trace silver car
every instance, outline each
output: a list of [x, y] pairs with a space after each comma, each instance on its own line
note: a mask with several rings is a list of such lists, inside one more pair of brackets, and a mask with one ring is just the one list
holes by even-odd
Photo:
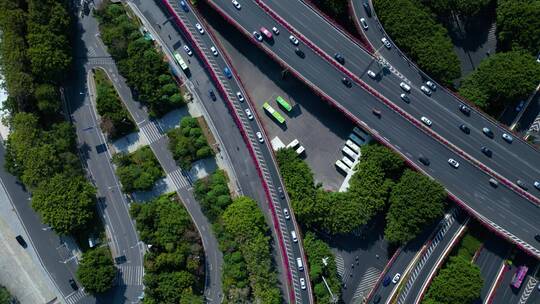
[[261, 132], [256, 132], [256, 136], [257, 136], [259, 142], [262, 143], [264, 142], [264, 138]]
[[457, 168], [459, 167], [459, 163], [455, 160], [453, 158], [449, 158], [451, 159], [448, 159], [448, 162], [452, 167]]
[[198, 23], [196, 23], [195, 26], [201, 35], [204, 34], [205, 31], [204, 30], [200, 24]]
[[249, 120], [253, 120], [254, 117], [253, 116], [252, 111], [251, 113], [250, 109], [245, 109], [245, 111], [246, 115]]
[[430, 96], [432, 92], [431, 91], [428, 87], [422, 85], [420, 89], [427, 95]]
[[390, 42], [389, 41], [386, 37], [383, 37], [381, 40], [384, 45], [387, 49], [391, 49], [391, 47], [392, 47]]
[[292, 35], [291, 36], [290, 34], [289, 39], [293, 45], [294, 44], [296, 46], [300, 45], [299, 44], [299, 42], [297, 38]]

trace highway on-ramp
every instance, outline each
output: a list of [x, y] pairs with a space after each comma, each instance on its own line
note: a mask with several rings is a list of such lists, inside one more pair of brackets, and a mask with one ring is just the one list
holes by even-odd
[[[488, 184], [490, 176], [421, 129], [383, 103], [354, 82], [350, 89], [341, 82], [344, 73], [303, 43], [299, 45], [305, 54], [305, 59], [295, 54], [294, 47], [288, 39], [290, 32], [252, 1], [244, 1], [239, 11], [227, 0], [213, 1], [206, 1], [250, 39], [251, 43], [255, 43], [324, 97], [331, 100], [350, 118], [373, 133], [379, 140], [390, 146], [430, 176], [440, 181], [450, 193], [462, 202], [466, 202], [465, 207], [477, 217], [510, 239], [518, 242], [526, 249], [540, 256], [539, 244], [534, 240], [534, 235], [540, 231], [540, 211], [538, 206], [504, 185], [500, 185], [497, 189]], [[263, 26], [269, 28], [276, 26], [282, 33], [276, 37], [271, 41], [258, 42], [250, 35], [254, 31], [259, 30]], [[420, 155], [428, 156], [432, 163], [428, 166], [423, 166], [417, 161]], [[459, 168], [453, 169], [447, 162], [450, 157], [460, 162]], [[289, 8], [290, 14], [300, 16], [305, 9]], [[374, 108], [381, 112], [380, 117], [372, 114]], [[296, 3], [296, 1], [287, 1], [282, 3]], [[371, 66], [378, 66], [374, 60]], [[418, 91], [414, 96], [420, 96]], [[398, 85], [396, 91], [400, 90]]]

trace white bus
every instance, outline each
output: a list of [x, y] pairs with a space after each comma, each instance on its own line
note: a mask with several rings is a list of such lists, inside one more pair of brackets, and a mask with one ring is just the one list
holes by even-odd
[[349, 147], [345, 146], [342, 149], [343, 153], [351, 158], [352, 160], [356, 160], [357, 159], [359, 155], [355, 153]]
[[337, 167], [345, 173], [348, 174], [350, 171], [350, 169], [344, 164], [343, 163], [341, 160], [337, 160], [335, 163], [336, 167]]
[[287, 148], [292, 148], [294, 149], [298, 144], [299, 146], [299, 142], [298, 139], [294, 139], [294, 140], [290, 142], [287, 146]]
[[348, 157], [344, 156], [343, 157], [341, 160], [345, 165], [351, 169], [353, 169], [353, 161], [351, 161]]
[[359, 154], [360, 152], [360, 147], [350, 140], [347, 140], [346, 143], [347, 146], [352, 149], [355, 153]]
[[296, 149], [296, 153], [299, 155], [301, 155], [305, 150], [306, 149], [302, 146], [300, 146]]

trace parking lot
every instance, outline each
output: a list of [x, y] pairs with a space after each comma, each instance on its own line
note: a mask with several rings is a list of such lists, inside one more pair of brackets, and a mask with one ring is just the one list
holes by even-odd
[[[324, 188], [330, 190], [338, 190], [343, 182], [345, 176], [337, 170], [334, 163], [343, 157], [341, 150], [349, 134], [353, 128], [353, 124], [349, 121], [339, 112], [325, 103], [308, 88], [293, 76], [283, 72], [280, 66], [248, 41], [241, 35], [222, 22], [220, 18], [214, 18], [209, 14], [207, 20], [210, 20], [224, 47], [230, 56], [233, 64], [244, 84], [256, 108], [257, 114], [262, 122], [270, 140], [277, 136], [286, 145], [296, 138], [305, 149], [304, 156], [314, 174], [316, 182], [322, 183]], [[262, 107], [264, 101], [268, 103], [286, 119], [283, 125], [276, 122], [273, 117], [267, 114]], [[278, 96], [282, 97], [294, 108], [289, 112], [285, 111], [274, 99]]]

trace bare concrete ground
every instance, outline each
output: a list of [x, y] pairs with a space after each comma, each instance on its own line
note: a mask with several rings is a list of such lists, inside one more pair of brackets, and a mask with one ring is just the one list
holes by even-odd
[[[205, 12], [206, 19], [217, 34], [222, 44], [231, 58], [232, 62], [255, 105], [257, 113], [270, 139], [278, 136], [285, 145], [296, 138], [306, 150], [305, 159], [314, 173], [316, 182], [322, 183], [325, 189], [337, 191], [343, 182], [344, 177], [336, 168], [334, 164], [336, 160], [343, 157], [341, 150], [353, 126], [343, 115], [328, 105], [297, 79], [290, 75], [283, 78], [281, 67], [265, 54], [219, 18], [209, 15]], [[287, 120], [285, 126], [278, 125], [262, 108], [263, 102], [267, 102], [276, 110]], [[275, 99], [278, 95], [283, 97], [294, 107], [291, 113], [287, 113], [276, 104]]]

